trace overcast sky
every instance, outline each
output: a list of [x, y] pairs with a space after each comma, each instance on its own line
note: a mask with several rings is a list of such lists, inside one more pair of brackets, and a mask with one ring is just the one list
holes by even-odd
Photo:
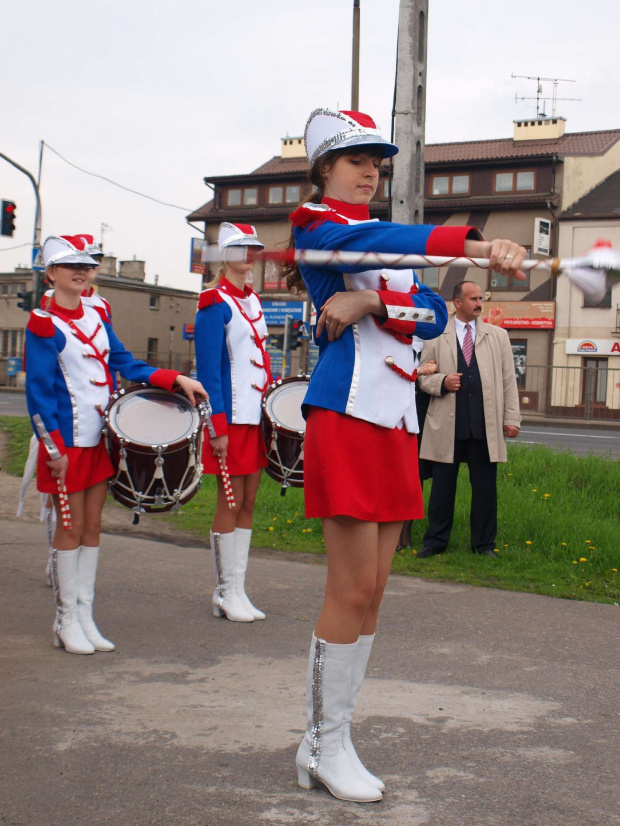
[[[0, 0], [0, 118], [0, 150], [36, 175], [41, 138], [73, 163], [184, 210], [161, 206], [77, 171], [46, 149], [42, 173], [43, 235], [90, 232], [99, 237], [102, 222], [112, 227], [105, 235], [105, 250], [123, 260], [135, 257], [146, 261], [147, 279], [185, 289], [198, 289], [200, 278], [189, 273], [189, 238], [198, 234], [185, 223], [185, 215], [210, 199], [203, 176], [246, 173], [280, 152], [280, 137], [302, 135], [309, 111], [319, 106], [350, 108], [352, 0], [176, 0], [170, 3], [159, 0]], [[536, 82], [510, 79], [512, 74], [575, 79], [577, 83], [559, 83], [558, 96], [583, 99], [558, 103], [558, 114], [567, 117], [567, 132], [620, 128], [620, 82], [617, 64], [620, 5], [616, 0], [592, 0], [587, 5], [573, 0], [522, 0], [517, 4], [486, 0], [430, 0], [426, 139], [428, 143], [511, 137], [513, 119], [535, 116], [535, 101], [515, 102], [515, 95], [535, 96]], [[399, 0], [361, 0], [361, 54], [360, 109], [372, 115], [388, 137], [393, 95]], [[0, 272], [31, 261], [29, 248], [6, 249], [33, 240], [34, 199], [31, 185], [24, 176], [0, 158], [0, 197], [19, 204], [15, 238], [0, 238]], [[545, 83], [545, 94], [551, 95], [552, 83]]]

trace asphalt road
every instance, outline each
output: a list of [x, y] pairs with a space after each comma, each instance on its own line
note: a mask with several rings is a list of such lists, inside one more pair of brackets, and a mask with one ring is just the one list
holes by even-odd
[[558, 427], [554, 424], [547, 425], [523, 423], [522, 428], [516, 442], [520, 444], [544, 444], [557, 450], [569, 450], [577, 455], [586, 455], [591, 452], [595, 454], [609, 456], [616, 460], [620, 460], [620, 430], [606, 430], [579, 428], [566, 428]]
[[211, 617], [212, 564], [204, 547], [185, 547], [123, 535], [104, 535], [95, 613], [103, 633], [118, 644], [115, 653], [78, 656], [51, 647], [52, 595], [43, 578], [45, 552], [42, 527], [36, 520], [38, 497], [32, 491], [25, 518], [2, 517], [0, 541], [0, 709], [3, 719], [3, 746], [0, 750], [0, 823], [15, 826], [338, 826], [599, 826], [620, 823], [616, 776], [620, 758], [618, 730], [618, 607], [393, 576], [388, 585], [379, 629], [352, 731], [362, 760], [387, 783], [383, 802], [363, 805], [337, 801], [323, 789], [298, 789], [293, 758], [304, 727], [304, 683], [309, 641], [322, 598], [324, 564], [287, 555], [252, 551], [247, 588], [254, 602], [267, 612], [267, 621], [244, 624]]

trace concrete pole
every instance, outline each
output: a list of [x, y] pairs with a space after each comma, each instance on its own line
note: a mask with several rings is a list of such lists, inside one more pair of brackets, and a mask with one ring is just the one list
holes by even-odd
[[400, 0], [396, 83], [394, 113], [394, 139], [400, 150], [393, 162], [394, 173], [391, 189], [391, 220], [406, 224], [421, 223], [423, 219], [424, 197], [424, 153], [427, 46], [428, 0]]
[[359, 78], [360, 56], [360, 0], [354, 0], [353, 7], [353, 32], [352, 55], [352, 75], [351, 98], [351, 111], [359, 111]]

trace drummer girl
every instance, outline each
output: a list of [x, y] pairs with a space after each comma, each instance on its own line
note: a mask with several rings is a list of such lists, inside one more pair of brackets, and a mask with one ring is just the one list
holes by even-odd
[[[304, 457], [306, 517], [322, 517], [328, 565], [324, 602], [312, 639], [307, 680], [307, 730], [296, 756], [299, 786], [311, 789], [319, 780], [338, 798], [362, 802], [382, 799], [383, 783], [363, 767], [350, 739], [350, 725], [374, 638], [379, 609], [403, 520], [424, 516], [418, 473], [412, 335], [428, 340], [442, 333], [448, 317], [443, 299], [419, 283], [412, 270], [391, 270], [379, 267], [333, 265], [311, 267], [301, 263], [300, 272], [289, 268], [289, 287], [302, 279], [319, 316], [315, 333], [320, 355], [303, 405], [307, 420]], [[397, 147], [382, 138], [372, 119], [366, 114], [318, 109], [309, 116], [304, 139], [311, 166], [310, 179], [317, 189], [312, 199], [291, 215], [295, 248], [477, 256], [490, 257], [497, 271], [516, 273], [526, 251], [511, 242], [484, 243], [476, 228], [389, 224], [370, 221], [368, 205], [377, 188], [381, 160], [397, 153]], [[503, 256], [512, 255], [504, 267]]]
[[[107, 490], [107, 481], [114, 471], [102, 439], [102, 414], [116, 385], [115, 372], [134, 382], [145, 382], [170, 390], [177, 384], [195, 404], [195, 397], [207, 398], [200, 383], [170, 370], [159, 370], [135, 359], [116, 337], [108, 315], [102, 307], [88, 306], [81, 301], [81, 293], [88, 286], [90, 270], [98, 265], [96, 261], [65, 237], [50, 237], [44, 243], [43, 254], [47, 278], [55, 290], [46, 310], [36, 309], [31, 313], [26, 330], [26, 397], [31, 418], [38, 414], [61, 455], [59, 459], [49, 460], [43, 442], [39, 446], [37, 469], [37, 489], [53, 496], [57, 519], [52, 555], [52, 575], [57, 612], [54, 628], [54, 644], [71, 653], [82, 654], [114, 650], [114, 645], [100, 634], [93, 620], [92, 611], [99, 551], [101, 516]], [[68, 497], [71, 527], [64, 530], [58, 490], [64, 483]]]
[[[268, 354], [264, 346], [267, 330], [258, 296], [245, 282], [253, 264], [251, 251], [264, 248], [252, 226], [225, 222], [220, 225], [218, 240], [223, 262], [214, 281], [200, 295], [195, 326], [196, 361], [198, 377], [208, 391], [212, 408], [213, 437], [203, 445], [203, 472], [217, 477], [217, 504], [210, 534], [216, 580], [212, 603], [213, 615], [241, 623], [265, 619], [265, 614], [254, 606], [245, 593], [245, 579], [251, 540], [253, 512], [262, 469], [267, 463], [260, 426], [262, 397], [272, 380]], [[231, 478], [235, 507], [230, 509], [221, 472], [221, 465], [226, 465]], [[247, 260], [238, 260], [245, 247]]]

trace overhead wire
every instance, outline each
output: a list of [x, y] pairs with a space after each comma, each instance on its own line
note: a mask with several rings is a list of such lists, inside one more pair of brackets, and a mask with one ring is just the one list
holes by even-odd
[[103, 175], [88, 170], [69, 160], [43, 140], [44, 145], [62, 160], [69, 165], [87, 175], [101, 179], [119, 188], [131, 193], [147, 199], [161, 205], [181, 210], [185, 212], [193, 212], [194, 208], [188, 208], [162, 201], [156, 198], [123, 185]]

